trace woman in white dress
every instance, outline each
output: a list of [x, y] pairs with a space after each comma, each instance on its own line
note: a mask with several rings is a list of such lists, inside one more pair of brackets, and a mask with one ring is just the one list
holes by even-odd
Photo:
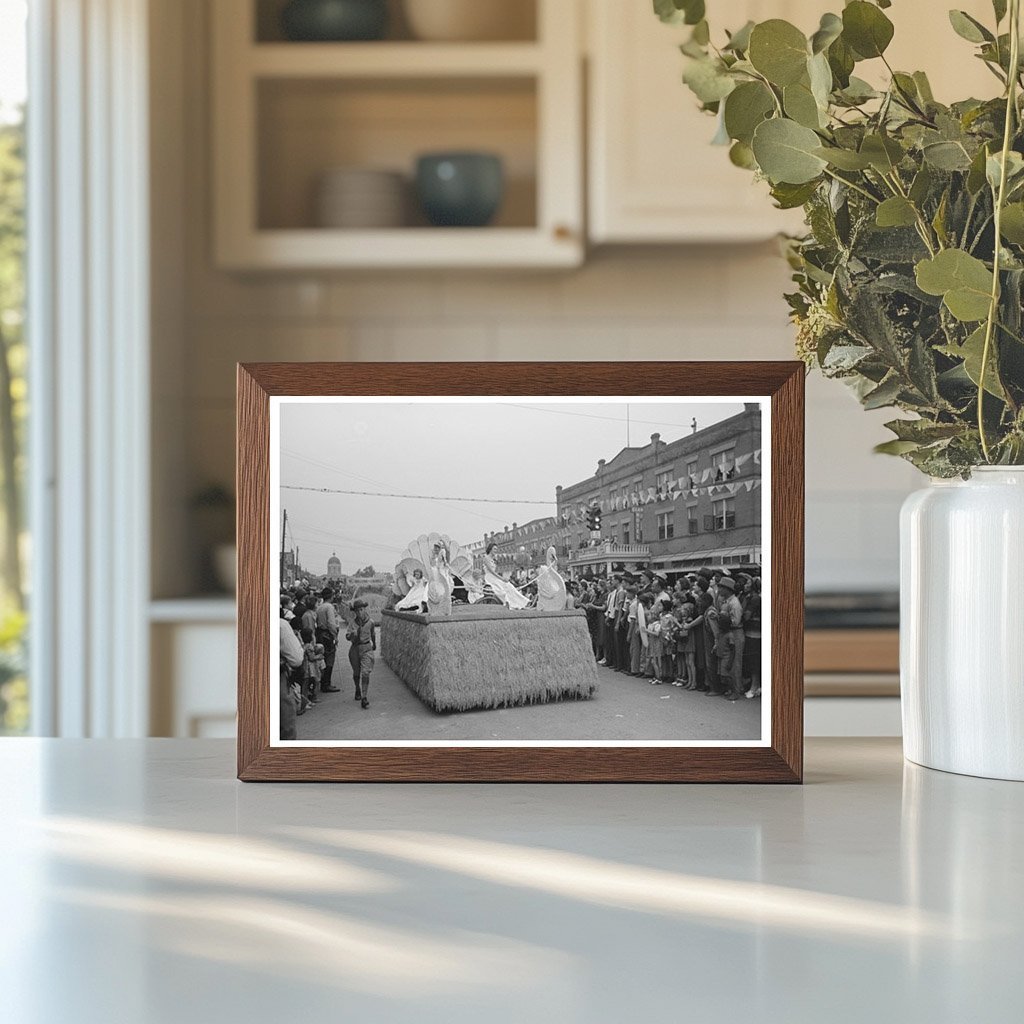
[[567, 603], [566, 585], [557, 568], [557, 555], [555, 547], [548, 547], [546, 564], [540, 567], [536, 576], [538, 598], [537, 603], [538, 610], [547, 611], [565, 611]]
[[492, 555], [494, 541], [487, 545], [483, 558], [484, 572], [484, 580], [499, 600], [508, 607], [512, 609], [519, 609], [526, 608], [529, 604], [529, 599], [509, 582], [500, 577], [498, 573], [496, 562]]
[[417, 569], [405, 576], [410, 589], [408, 593], [395, 607], [398, 611], [420, 611], [427, 600], [427, 582], [421, 569]]

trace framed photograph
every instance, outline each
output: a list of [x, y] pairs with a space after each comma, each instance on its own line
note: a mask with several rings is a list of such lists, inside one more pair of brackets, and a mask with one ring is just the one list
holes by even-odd
[[802, 777], [803, 513], [803, 365], [797, 362], [605, 363], [343, 363], [247, 364], [238, 367], [238, 775], [245, 781], [800, 782]]

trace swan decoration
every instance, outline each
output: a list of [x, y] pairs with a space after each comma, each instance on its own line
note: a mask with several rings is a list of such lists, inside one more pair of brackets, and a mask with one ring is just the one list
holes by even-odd
[[427, 614], [450, 615], [454, 585], [453, 574], [461, 577], [470, 575], [474, 562], [469, 552], [446, 534], [431, 533], [421, 535], [409, 544], [395, 569], [396, 610], [411, 611], [422, 611], [426, 605]]
[[564, 611], [566, 607], [566, 588], [564, 580], [558, 571], [556, 549], [551, 545], [547, 551], [546, 564], [540, 567], [536, 576], [537, 592], [537, 609], [543, 611]]

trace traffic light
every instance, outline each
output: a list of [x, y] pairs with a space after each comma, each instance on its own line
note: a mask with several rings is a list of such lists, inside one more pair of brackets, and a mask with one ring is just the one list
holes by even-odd
[[593, 533], [599, 533], [601, 530], [601, 525], [602, 513], [599, 505], [595, 504], [590, 506], [587, 512], [587, 525], [589, 530]]

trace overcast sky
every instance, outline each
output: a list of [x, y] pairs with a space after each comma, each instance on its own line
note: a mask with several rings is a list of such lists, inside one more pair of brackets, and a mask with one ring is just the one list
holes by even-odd
[[[346, 574], [371, 563], [379, 570], [392, 570], [407, 544], [421, 533], [447, 533], [464, 545], [480, 539], [487, 532], [555, 513], [555, 484], [570, 485], [593, 475], [600, 457], [610, 460], [627, 444], [627, 404], [608, 401], [541, 405], [525, 399], [503, 404], [411, 403], [287, 403], [280, 405], [280, 462], [281, 504], [289, 516], [288, 546], [298, 545], [303, 566], [311, 572], [324, 573], [331, 553], [336, 551]], [[632, 446], [647, 444], [655, 431], [668, 443], [690, 433], [693, 417], [701, 429], [743, 410], [741, 404], [688, 402], [628, 404]], [[288, 486], [424, 495], [431, 498], [403, 498], [290, 491]], [[470, 503], [463, 498], [501, 499]]]

